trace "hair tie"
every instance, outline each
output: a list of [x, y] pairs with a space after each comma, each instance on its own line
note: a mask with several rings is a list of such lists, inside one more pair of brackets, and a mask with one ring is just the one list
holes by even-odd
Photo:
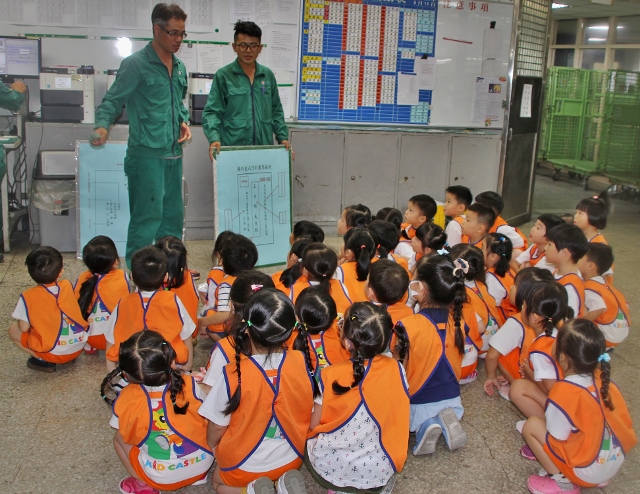
[[447, 255], [450, 253], [445, 249], [444, 248], [436, 251], [439, 255]]
[[263, 288], [263, 285], [259, 284], [252, 284], [251, 287], [252, 292], [256, 292]]
[[553, 322], [553, 320], [550, 316], [547, 320], [549, 322]]
[[327, 276], [326, 272], [325, 274], [322, 274], [323, 279], [324, 278], [328, 277]]
[[381, 245], [380, 247], [380, 244], [377, 244], [377, 247], [375, 248], [380, 249]]
[[597, 200], [600, 199], [599, 196], [595, 195], [594, 194], [593, 199]]
[[163, 345], [167, 345], [167, 343], [168, 342], [164, 341], [160, 344]]
[[455, 276], [459, 276], [460, 272], [461, 272], [466, 275], [469, 271], [469, 263], [465, 260], [461, 258], [459, 258], [453, 261], [454, 266], [453, 275]]
[[351, 321], [358, 320], [357, 316], [355, 315], [351, 315], [353, 316], [350, 316], [349, 320]]
[[252, 327], [252, 324], [250, 320], [246, 320], [246, 323], [248, 327]]
[[99, 277], [100, 275], [100, 273], [93, 273], [92, 276], [95, 277]]
[[611, 359], [610, 355], [609, 354], [605, 352], [598, 358], [598, 362], [603, 362], [603, 361], [608, 363]]
[[362, 249], [366, 249], [366, 245], [363, 244], [359, 247]]
[[506, 257], [506, 255], [507, 254], [503, 253], [502, 252], [501, 257]]
[[303, 262], [302, 261], [302, 258], [298, 258], [297, 261], [299, 263]]

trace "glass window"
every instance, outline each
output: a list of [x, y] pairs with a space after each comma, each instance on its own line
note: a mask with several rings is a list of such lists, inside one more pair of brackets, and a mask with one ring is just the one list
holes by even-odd
[[578, 24], [577, 18], [576, 20], [561, 20], [557, 21], [557, 27], [556, 44], [572, 45], [576, 44]]
[[614, 68], [623, 70], [636, 71], [640, 71], [640, 49], [616, 49], [614, 58], [615, 62]]
[[573, 67], [574, 61], [575, 49], [555, 49], [554, 66], [569, 67]]
[[640, 44], [640, 16], [629, 16], [618, 18], [616, 29], [616, 43], [621, 44]]
[[583, 52], [582, 68], [592, 70], [605, 70], [604, 64], [605, 58], [605, 49], [584, 49]]
[[607, 42], [609, 27], [609, 19], [606, 18], [585, 19], [583, 41], [584, 44], [606, 44]]

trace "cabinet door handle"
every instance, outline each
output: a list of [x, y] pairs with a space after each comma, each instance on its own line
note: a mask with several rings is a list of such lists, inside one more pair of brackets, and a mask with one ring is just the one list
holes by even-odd
[[300, 176], [296, 174], [295, 179], [298, 183], [300, 183], [301, 186], [304, 187], [304, 183], [301, 180]]

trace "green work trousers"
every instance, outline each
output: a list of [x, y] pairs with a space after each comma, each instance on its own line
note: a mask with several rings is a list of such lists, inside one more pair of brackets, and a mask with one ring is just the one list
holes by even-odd
[[184, 211], [182, 192], [182, 157], [174, 158], [158, 158], [146, 159], [127, 156], [124, 161], [124, 168], [128, 181], [128, 187], [130, 218], [126, 250], [126, 265], [131, 268], [131, 258], [134, 252], [141, 248], [152, 244], [158, 239], [168, 235], [182, 238]]

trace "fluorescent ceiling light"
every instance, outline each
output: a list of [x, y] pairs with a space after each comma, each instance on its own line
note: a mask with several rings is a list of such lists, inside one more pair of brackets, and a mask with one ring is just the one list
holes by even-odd
[[131, 55], [132, 51], [132, 43], [130, 39], [126, 37], [122, 37], [117, 39], [116, 46], [118, 52], [121, 57], [127, 57]]
[[569, 5], [558, 3], [552, 3], [552, 9], [559, 9], [571, 7]]
[[597, 25], [593, 26], [590, 26], [586, 29], [601, 30], [608, 30], [609, 28], [609, 26], [605, 25]]
[[606, 38], [588, 38], [587, 42], [601, 42], [606, 41]]

